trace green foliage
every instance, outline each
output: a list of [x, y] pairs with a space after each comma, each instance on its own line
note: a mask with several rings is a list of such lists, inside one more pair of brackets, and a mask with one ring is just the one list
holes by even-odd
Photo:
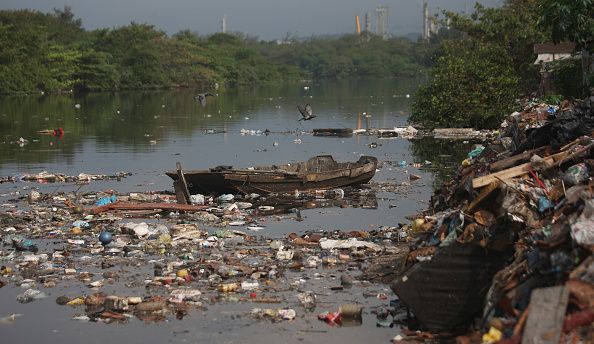
[[46, 89], [57, 90], [71, 90], [77, 82], [76, 75], [78, 68], [78, 61], [82, 54], [76, 50], [67, 50], [64, 46], [58, 45], [54, 45], [49, 47], [48, 55], [46, 60], [49, 71], [49, 77], [47, 83], [44, 85]]
[[530, 92], [537, 86], [539, 81], [537, 71], [533, 65], [535, 58], [532, 45], [545, 41], [548, 33], [538, 26], [540, 0], [508, 0], [499, 8], [488, 8], [476, 3], [475, 12], [470, 16], [453, 13], [447, 13], [448, 18], [450, 18], [452, 27], [456, 30], [463, 32], [469, 37], [485, 43], [495, 44], [507, 50], [512, 60], [514, 70], [522, 81], [521, 87], [524, 92]]
[[548, 32], [538, 26], [540, 0], [506, 0], [500, 8], [487, 8], [477, 3], [474, 13], [469, 16], [453, 13], [445, 13], [453, 31], [455, 38], [443, 44], [433, 71], [434, 79], [427, 85], [420, 88], [416, 96], [411, 120], [423, 123], [428, 127], [447, 126], [486, 128], [497, 125], [500, 119], [511, 111], [516, 98], [520, 92], [530, 92], [537, 88], [539, 75], [533, 64], [534, 58], [533, 45], [546, 39]]
[[[47, 46], [45, 38], [45, 33], [41, 28], [33, 26], [14, 24], [9, 21], [4, 21], [0, 12], [0, 92], [4, 93], [31, 90], [42, 87], [47, 81], [47, 72], [44, 66], [44, 62], [47, 52]], [[17, 45], [16, 42], [22, 42]]]
[[549, 64], [553, 77], [553, 87], [555, 91], [567, 97], [574, 98], [579, 98], [587, 94], [588, 90], [579, 80], [582, 78], [582, 67], [579, 59], [568, 59], [566, 60], [560, 60]]
[[[553, 42], [558, 43], [565, 41], [569, 41], [575, 43], [578, 50], [581, 50], [581, 79], [582, 77], [581, 94], [586, 95], [594, 73], [591, 68], [591, 63], [590, 55], [594, 50], [594, 0], [542, 0], [540, 6], [540, 26], [547, 29], [550, 29]], [[561, 78], [566, 78], [571, 77], [572, 70], [568, 70], [568, 75], [559, 74]]]
[[111, 54], [113, 64], [117, 66], [118, 73], [120, 76], [120, 87], [125, 88], [153, 88], [166, 84], [166, 78], [162, 64], [164, 53], [166, 38], [165, 33], [157, 30], [151, 25], [131, 23], [133, 24], [108, 31], [99, 33], [93, 43], [94, 50], [106, 53]]
[[257, 46], [261, 53], [270, 59], [286, 65], [297, 66], [311, 78], [318, 79], [361, 77], [388, 78], [414, 75], [422, 68], [419, 64], [416, 53], [421, 49], [420, 45], [403, 38], [392, 38], [385, 40], [373, 34], [365, 34], [361, 36], [355, 35], [344, 35], [338, 38], [326, 37], [313, 37], [309, 40], [301, 41], [289, 38], [281, 42], [261, 42]]
[[315, 37], [302, 41], [288, 36], [284, 42], [265, 42], [238, 34], [219, 33], [206, 37], [184, 30], [170, 36], [150, 25], [133, 23], [113, 29], [83, 30], [81, 19], [77, 19], [68, 6], [48, 13], [26, 10], [0, 10], [0, 93], [29, 92], [40, 90], [53, 91], [90, 91], [128, 89], [143, 89], [182, 86], [207, 88], [214, 83], [236, 85], [271, 83], [284, 80], [365, 77], [389, 78], [414, 75], [432, 62], [424, 58], [426, 48], [406, 39], [396, 38], [384, 40], [372, 34], [331, 37]]
[[555, 43], [567, 40], [576, 44], [579, 49], [592, 49], [592, 44], [594, 41], [594, 0], [540, 0], [540, 12], [541, 14], [540, 23], [542, 27], [551, 29], [551, 37]]
[[496, 125], [504, 115], [512, 109], [517, 92], [518, 78], [514, 72], [512, 61], [507, 51], [496, 45], [469, 39], [468, 40], [443, 42], [443, 55], [438, 58], [433, 80], [419, 89], [413, 107], [413, 114], [410, 121], [423, 123], [425, 126], [433, 128], [438, 126], [487, 128]]
[[547, 104], [555, 105], [559, 105], [565, 98], [563, 95], [559, 94], [555, 94], [553, 95], [548, 95], [540, 98], [540, 102], [541, 101]]
[[119, 74], [115, 66], [109, 63], [111, 56], [110, 54], [103, 52], [98, 52], [92, 49], [88, 49], [82, 52], [77, 62], [78, 67], [73, 77], [76, 81], [74, 85], [74, 88], [79, 91], [96, 91], [113, 89], [115, 85], [119, 85]]

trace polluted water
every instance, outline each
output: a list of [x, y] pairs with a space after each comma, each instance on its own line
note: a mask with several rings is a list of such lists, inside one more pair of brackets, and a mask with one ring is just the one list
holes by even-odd
[[[12, 140], [3, 141], [0, 180], [0, 333], [4, 342], [100, 342], [125, 340], [132, 343], [150, 341], [252, 342], [256, 337], [262, 343], [286, 341], [288, 333], [294, 341], [339, 343], [366, 340], [385, 342], [400, 334], [402, 313], [397, 297], [384, 280], [391, 272], [383, 270], [380, 263], [405, 259], [413, 226], [405, 217], [426, 208], [435, 184], [450, 177], [476, 141], [435, 139], [407, 129], [406, 116], [410, 109], [410, 99], [392, 96], [394, 92], [411, 93], [409, 80], [394, 80], [365, 86], [347, 82], [327, 83], [309, 87], [260, 88], [253, 94], [237, 89], [210, 99], [204, 107], [196, 105], [191, 91], [156, 92], [149, 98], [133, 91], [118, 98], [103, 94], [90, 94], [61, 102], [40, 99], [41, 121], [26, 121], [28, 104], [39, 100], [0, 98], [0, 104], [24, 125]], [[164, 174], [180, 162], [185, 169], [206, 169], [218, 166], [251, 167], [301, 161], [320, 155], [331, 155], [338, 161], [356, 161], [362, 156], [375, 156], [379, 161], [372, 180], [362, 185], [313, 190], [294, 190], [284, 194], [252, 193], [192, 193], [188, 204], [181, 204], [171, 179]], [[303, 122], [295, 104], [311, 103], [317, 117]], [[352, 128], [351, 135], [313, 135], [316, 128]], [[106, 133], [96, 117], [118, 124]], [[356, 89], [365, 89], [370, 95], [351, 96]], [[336, 91], [350, 99], [341, 103]]]

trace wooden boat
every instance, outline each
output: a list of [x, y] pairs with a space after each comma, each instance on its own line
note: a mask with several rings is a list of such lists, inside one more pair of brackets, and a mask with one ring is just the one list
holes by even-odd
[[366, 183], [374, 176], [377, 166], [377, 158], [370, 156], [363, 156], [358, 161], [341, 163], [337, 162], [329, 155], [321, 155], [309, 159], [308, 161], [244, 169], [236, 169], [231, 166], [220, 166], [206, 170], [181, 171], [181, 167], [178, 166], [178, 171], [170, 171], [165, 173], [177, 183], [180, 178], [186, 184], [190, 194], [235, 193], [272, 193], [293, 192], [297, 190], [328, 189]]

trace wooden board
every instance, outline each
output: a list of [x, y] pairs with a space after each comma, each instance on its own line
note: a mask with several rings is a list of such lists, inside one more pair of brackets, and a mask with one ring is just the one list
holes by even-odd
[[90, 208], [85, 208], [85, 211], [93, 214], [97, 214], [113, 210], [129, 211], [132, 210], [154, 210], [158, 209], [163, 210], [182, 211], [195, 212], [204, 210], [209, 208], [209, 206], [201, 205], [182, 204], [170, 203], [126, 203], [117, 201], [119, 202], [107, 204], [107, 205]]
[[191, 204], [190, 194], [187, 185], [185, 177], [182, 170], [181, 163], [177, 161], [176, 167], [178, 178], [178, 185], [174, 184], [174, 188], [176, 189], [176, 194], [178, 204]]
[[515, 167], [494, 173], [485, 176], [479, 177], [473, 179], [472, 184], [473, 188], [479, 188], [489, 184], [495, 180], [504, 180], [520, 176], [528, 173], [532, 168], [530, 163], [525, 163]]
[[474, 209], [490, 195], [498, 188], [501, 182], [499, 180], [495, 180], [489, 184], [487, 188], [482, 189], [480, 193], [468, 206], [464, 211], [470, 213], [474, 212]]
[[489, 170], [492, 172], [497, 172], [497, 171], [511, 167], [515, 165], [523, 160], [529, 160], [534, 154], [538, 154], [541, 152], [545, 151], [546, 147], [539, 147], [541, 148], [534, 149], [505, 159], [499, 160], [489, 165]]
[[[472, 182], [472, 187], [476, 189], [484, 186], [489, 184], [495, 180], [505, 180], [521, 176], [528, 173], [532, 169], [530, 161], [528, 162], [511, 168], [480, 177], [474, 178]], [[552, 165], [562, 160], [569, 155], [569, 152], [561, 152], [544, 158], [546, 165]]]
[[560, 337], [564, 321], [569, 295], [567, 288], [563, 285], [554, 287], [537, 289], [533, 290], [532, 293], [529, 308], [529, 312], [522, 338], [522, 344], [558, 344], [560, 341]]
[[177, 180], [173, 182], [174, 189], [176, 196], [176, 200], [178, 204], [189, 204], [188, 201], [190, 200], [186, 199], [186, 194], [184, 190], [184, 187], [181, 181]]

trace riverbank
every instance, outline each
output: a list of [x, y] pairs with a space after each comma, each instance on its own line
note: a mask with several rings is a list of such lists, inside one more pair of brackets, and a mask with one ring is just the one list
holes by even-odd
[[537, 338], [552, 342], [592, 341], [594, 337], [594, 280], [593, 276], [594, 228], [592, 209], [594, 199], [593, 162], [594, 96], [579, 102], [564, 102], [559, 108], [529, 104], [523, 111], [514, 113], [502, 123], [499, 136], [487, 144], [475, 146], [459, 169], [456, 176], [432, 197], [431, 207], [413, 223], [416, 239], [411, 242], [405, 271], [397, 277], [392, 286], [399, 299], [414, 315], [413, 327], [430, 331], [415, 335], [417, 339], [439, 336], [463, 343], [480, 342], [518, 343]]

